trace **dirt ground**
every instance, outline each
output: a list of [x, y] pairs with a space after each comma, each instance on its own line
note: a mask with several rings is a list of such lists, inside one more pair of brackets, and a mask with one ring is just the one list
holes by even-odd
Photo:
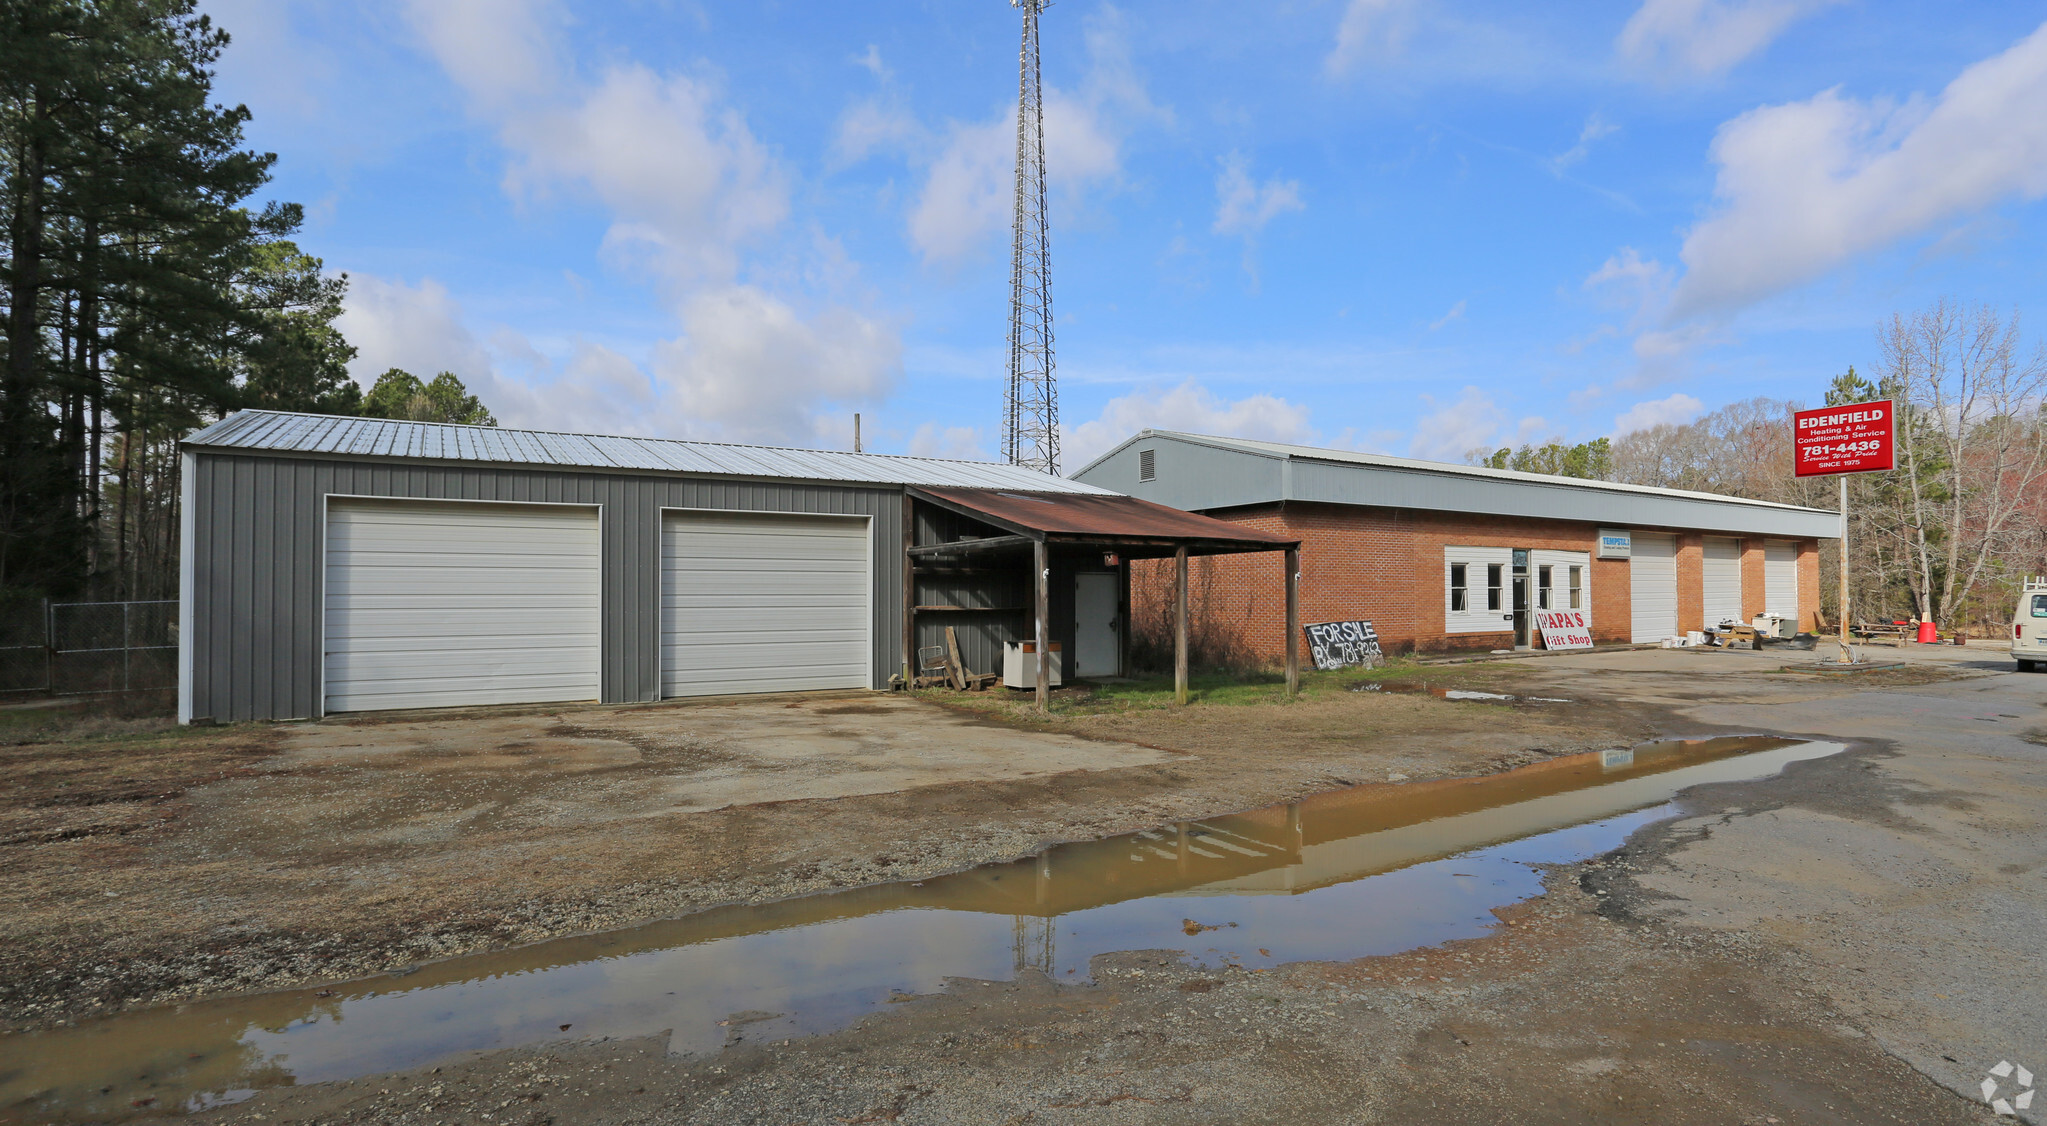
[[[1994, 991], [2008, 949], [2032, 973], [2043, 901], [2041, 828], [2018, 812], [2047, 795], [2034, 745], [2047, 679], [2010, 677], [1993, 657], [1962, 652], [1858, 682], [1787, 673], [1767, 654], [1626, 653], [1400, 670], [1393, 680], [1568, 700], [1519, 706], [1345, 689], [1352, 678], [1320, 677], [1296, 704], [1202, 703], [1188, 709], [1077, 706], [1044, 720], [1009, 702], [813, 698], [173, 732], [137, 719], [0, 728], [0, 1016], [18, 1030], [172, 997], [359, 976], [448, 954], [827, 888], [934, 874], [1081, 839], [1291, 799], [1342, 784], [1486, 773], [1560, 754], [1677, 736], [1771, 732], [1854, 739], [1856, 750], [1762, 783], [1695, 790], [1684, 818], [1639, 834], [1622, 853], [1560, 869], [1491, 936], [1385, 958], [1218, 972], [1191, 969], [1169, 951], [1097, 958], [1093, 986], [961, 981], [841, 1032], [676, 1059], [648, 1041], [600, 1042], [492, 1053], [422, 1072], [272, 1091], [214, 1113], [240, 1121], [747, 1122], [1382, 1121], [1979, 1122], [1990, 1112], [1963, 1098], [2000, 1050], [2047, 1064], [2040, 1003]], [[1938, 937], [1961, 926], [1973, 941], [1965, 1004], [1951, 952]]]
[[[603, 707], [180, 730], [162, 721], [74, 715], [16, 727], [0, 765], [0, 1023], [21, 1030], [126, 1005], [211, 993], [362, 976], [452, 954], [837, 887], [915, 878], [1032, 853], [1045, 845], [1268, 804], [1358, 781], [1486, 773], [1550, 756], [1646, 739], [1654, 726], [1629, 710], [1563, 704], [1523, 710], [1343, 690], [1350, 681], [1326, 678], [1295, 704], [1074, 712], [1044, 722], [1014, 701], [840, 694], [640, 707]], [[1486, 666], [1428, 672], [1433, 681], [1499, 687], [1521, 670]]]

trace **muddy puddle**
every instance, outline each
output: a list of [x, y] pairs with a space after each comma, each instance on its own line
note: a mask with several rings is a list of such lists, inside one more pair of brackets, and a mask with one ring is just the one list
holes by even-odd
[[1349, 691], [1407, 695], [1428, 695], [1440, 699], [1455, 701], [1473, 701], [1515, 704], [1548, 704], [1571, 703], [1571, 699], [1490, 692], [1442, 686], [1431, 686], [1427, 682], [1367, 681], [1352, 685]]
[[0, 1120], [81, 1121], [173, 1112], [233, 1102], [259, 1088], [343, 1079], [436, 1063], [464, 1053], [566, 1039], [665, 1035], [671, 1052], [692, 1053], [844, 1027], [906, 994], [938, 990], [949, 979], [1005, 980], [1030, 969], [1064, 982], [1085, 982], [1094, 955], [1137, 949], [1178, 950], [1192, 965], [1253, 967], [1391, 953], [1487, 933], [1498, 908], [1541, 893], [1539, 864], [1573, 862], [1613, 849], [1637, 828], [1669, 814], [1671, 795], [1694, 784], [1767, 777], [1793, 762], [1834, 754], [1842, 745], [1725, 737], [1571, 756], [1485, 778], [1352, 787], [1277, 806], [1107, 839], [1062, 845], [1030, 858], [912, 883], [880, 885], [756, 906], [734, 906], [623, 930], [442, 961], [344, 985], [202, 1001], [102, 1018], [60, 1030], [0, 1038]]

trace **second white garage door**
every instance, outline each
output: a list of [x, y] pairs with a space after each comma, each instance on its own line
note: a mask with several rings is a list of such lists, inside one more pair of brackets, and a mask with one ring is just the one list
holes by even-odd
[[1716, 627], [1724, 620], [1742, 621], [1741, 541], [1735, 538], [1708, 536], [1703, 539], [1703, 622], [1708, 627]]
[[664, 515], [662, 539], [662, 693], [673, 696], [869, 687], [871, 679], [869, 522], [863, 517], [771, 513], [673, 512]]
[[333, 498], [329, 501], [326, 557], [324, 705], [329, 712], [490, 704], [597, 700], [599, 693], [599, 520], [595, 507]]
[[1630, 566], [1630, 583], [1632, 638], [1634, 643], [1652, 643], [1677, 634], [1677, 613], [1675, 543], [1673, 535], [1633, 532]]
[[1767, 613], [1793, 619], [1799, 617], [1798, 546], [1794, 541], [1778, 540], [1765, 540], [1765, 604]]

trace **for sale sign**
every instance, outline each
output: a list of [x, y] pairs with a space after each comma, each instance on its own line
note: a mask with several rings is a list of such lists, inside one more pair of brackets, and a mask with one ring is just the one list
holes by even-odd
[[1891, 470], [1895, 467], [1895, 426], [1892, 400], [1878, 401], [1796, 412], [1794, 416], [1795, 473], [1798, 477], [1821, 476]]
[[1593, 648], [1593, 641], [1590, 631], [1589, 615], [1581, 611], [1551, 611], [1537, 610], [1535, 616], [1546, 649], [1556, 650]]

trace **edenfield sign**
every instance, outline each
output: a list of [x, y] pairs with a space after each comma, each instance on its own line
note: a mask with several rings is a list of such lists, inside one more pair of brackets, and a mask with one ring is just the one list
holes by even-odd
[[1895, 420], [1892, 400], [1877, 401], [1801, 411], [1794, 414], [1795, 475], [1805, 477], [1883, 471], [1895, 469]]

